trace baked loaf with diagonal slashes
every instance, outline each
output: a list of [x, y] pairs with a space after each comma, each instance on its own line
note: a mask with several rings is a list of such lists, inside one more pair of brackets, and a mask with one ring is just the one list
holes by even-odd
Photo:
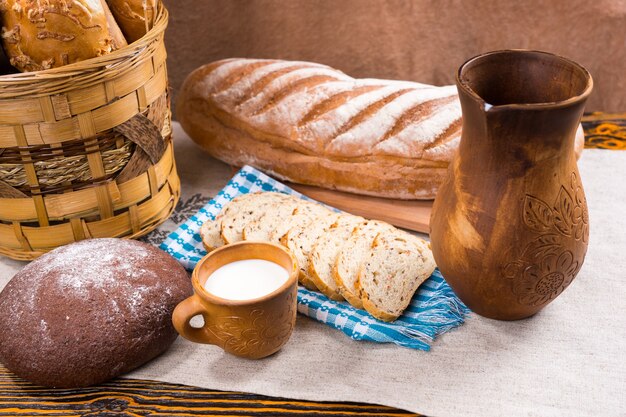
[[205, 222], [199, 231], [204, 245], [209, 252], [225, 244], [242, 240], [267, 241], [283, 244], [292, 252], [299, 266], [299, 282], [310, 290], [319, 291], [334, 300], [346, 300], [357, 308], [364, 308], [375, 317], [386, 321], [396, 319], [408, 305], [418, 287], [434, 270], [434, 263], [428, 243], [417, 237], [383, 222], [371, 220], [345, 213], [340, 214], [320, 204], [284, 194], [268, 192], [243, 195], [228, 203], [214, 220]]
[[228, 59], [208, 64], [196, 70], [187, 78], [178, 97], [177, 118], [190, 137], [215, 157], [233, 165], [250, 164], [281, 179], [345, 191], [384, 197], [406, 199], [433, 199], [438, 186], [443, 180], [448, 164], [460, 138], [461, 112], [455, 86], [437, 87], [411, 82], [369, 79], [355, 79], [337, 70], [316, 63], [250, 59]]
[[[233, 165], [251, 165], [284, 180], [373, 196], [402, 199], [433, 199], [445, 176], [449, 163], [459, 144], [461, 132], [461, 110], [456, 89], [454, 85], [439, 87], [412, 82], [371, 79], [355, 79], [339, 71], [323, 65], [305, 62], [235, 58], [215, 62], [203, 66], [191, 73], [184, 83], [177, 99], [177, 119], [190, 137], [214, 157]], [[576, 138], [575, 150], [578, 157], [584, 145], [584, 135], [580, 126]]]

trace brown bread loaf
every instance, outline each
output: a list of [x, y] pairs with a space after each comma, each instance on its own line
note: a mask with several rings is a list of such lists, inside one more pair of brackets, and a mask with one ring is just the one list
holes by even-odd
[[192, 293], [190, 280], [184, 268], [169, 255], [150, 245], [136, 241], [117, 239], [91, 239], [58, 248], [44, 255], [26, 266], [12, 278], [0, 294], [0, 362], [19, 376], [37, 384], [54, 387], [79, 387], [97, 384], [130, 371], [162, 353], [173, 343], [177, 336], [171, 321], [171, 315], [176, 305]]
[[0, 11], [2, 18], [2, 43], [12, 65], [20, 71], [35, 71], [58, 67], [109, 53], [126, 45], [126, 41], [115, 21], [112, 17], [104, 0], [1, 0]]

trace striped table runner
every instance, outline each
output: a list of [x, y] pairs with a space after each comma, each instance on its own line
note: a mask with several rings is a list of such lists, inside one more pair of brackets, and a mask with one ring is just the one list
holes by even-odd
[[[92, 417], [135, 416], [189, 416], [208, 415], [231, 416], [325, 416], [333, 417], [346, 416], [417, 416], [412, 413], [388, 407], [365, 404], [300, 401], [234, 392], [214, 391], [198, 388], [152, 381], [120, 378], [102, 385], [78, 390], [53, 390], [34, 386], [17, 378], [0, 365], [0, 417], [43, 416], [88, 416]], [[626, 151], [626, 113], [618, 114], [590, 113], [583, 118], [586, 148], [621, 149]]]

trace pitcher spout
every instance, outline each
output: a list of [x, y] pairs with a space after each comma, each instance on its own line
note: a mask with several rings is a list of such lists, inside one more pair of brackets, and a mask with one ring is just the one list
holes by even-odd
[[521, 154], [533, 162], [572, 155], [575, 136], [586, 100], [593, 88], [592, 78], [585, 68], [564, 58], [544, 52], [511, 50], [494, 52], [472, 58], [460, 67], [456, 78], [463, 114], [463, 127], [464, 137], [460, 146], [467, 146], [476, 151], [496, 152], [501, 158], [502, 163], [519, 159]]

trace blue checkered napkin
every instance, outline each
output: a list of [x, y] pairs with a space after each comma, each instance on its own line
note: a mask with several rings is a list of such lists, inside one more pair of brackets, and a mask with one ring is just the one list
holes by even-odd
[[[395, 344], [421, 350], [430, 350], [430, 344], [436, 336], [462, 324], [465, 316], [469, 311], [453, 292], [437, 269], [420, 287], [402, 316], [392, 323], [385, 323], [374, 318], [365, 311], [356, 309], [346, 302], [333, 301], [322, 294], [299, 287], [298, 292], [298, 312], [340, 330], [353, 339]], [[192, 270], [196, 264], [206, 254], [198, 231], [206, 220], [213, 220], [226, 204], [239, 195], [259, 191], [277, 191], [309, 199], [250, 166], [244, 166], [217, 196], [167, 237], [160, 247], [172, 255], [188, 270]]]

